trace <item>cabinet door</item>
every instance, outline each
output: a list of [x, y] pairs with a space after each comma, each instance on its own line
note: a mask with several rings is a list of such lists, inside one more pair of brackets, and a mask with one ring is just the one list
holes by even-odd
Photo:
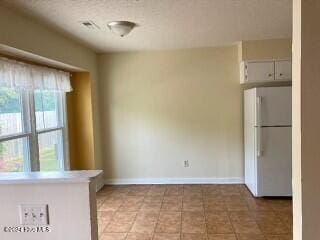
[[274, 74], [274, 61], [267, 61], [265, 62], [247, 62], [246, 67], [246, 82], [260, 82], [271, 81], [275, 79]]
[[278, 80], [291, 80], [292, 78], [292, 62], [289, 60], [279, 60], [275, 62], [275, 79]]

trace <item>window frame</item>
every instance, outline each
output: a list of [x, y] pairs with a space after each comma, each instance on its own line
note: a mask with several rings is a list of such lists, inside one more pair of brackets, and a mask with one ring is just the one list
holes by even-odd
[[25, 143], [23, 147], [24, 165], [24, 172], [36, 171], [40, 171], [40, 166], [39, 141], [38, 143], [39, 135], [42, 134], [57, 131], [61, 131], [62, 141], [62, 151], [59, 151], [60, 157], [58, 157], [59, 163], [59, 169], [56, 171], [65, 171], [70, 169], [69, 148], [68, 136], [67, 119], [66, 93], [61, 91], [56, 91], [57, 100], [58, 122], [57, 127], [45, 128], [37, 130], [36, 123], [36, 114], [34, 92], [36, 90], [20, 90], [21, 107], [22, 121], [22, 127], [23, 131], [20, 133], [11, 134], [2, 136], [0, 136], [0, 143], [6, 142], [11, 140], [27, 138], [26, 145]]

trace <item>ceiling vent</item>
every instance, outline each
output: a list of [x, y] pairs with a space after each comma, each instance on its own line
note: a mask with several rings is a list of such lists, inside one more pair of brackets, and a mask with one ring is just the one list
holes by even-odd
[[80, 21], [81, 24], [87, 28], [91, 30], [100, 30], [100, 27], [91, 20], [87, 20], [83, 21]]

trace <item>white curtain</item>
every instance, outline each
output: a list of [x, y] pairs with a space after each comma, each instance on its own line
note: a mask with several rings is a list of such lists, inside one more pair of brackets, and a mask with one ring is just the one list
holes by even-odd
[[21, 89], [38, 90], [53, 90], [65, 92], [69, 92], [73, 90], [70, 83], [70, 75], [69, 73], [53, 69], [24, 63], [4, 58], [0, 58], [0, 87], [17, 88]]

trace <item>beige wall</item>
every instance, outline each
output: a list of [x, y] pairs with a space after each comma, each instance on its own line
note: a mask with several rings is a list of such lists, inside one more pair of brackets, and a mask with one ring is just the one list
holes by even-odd
[[93, 122], [94, 132], [94, 148], [95, 166], [98, 170], [103, 168], [102, 161], [100, 154], [101, 150], [100, 149], [99, 110], [97, 88], [97, 63], [96, 54], [87, 48], [69, 39], [58, 32], [53, 31], [50, 27], [42, 25], [30, 18], [17, 13], [7, 8], [0, 4], [0, 27], [1, 31], [0, 36], [0, 44], [2, 44], [22, 50], [51, 59], [74, 66], [84, 69], [90, 73], [92, 81]]
[[[108, 54], [100, 56], [99, 64], [101, 85], [100, 91], [102, 111], [104, 153], [106, 178], [119, 181], [164, 178], [188, 178], [213, 181], [220, 180], [239, 180], [243, 179], [242, 100], [239, 79], [239, 72], [237, 50], [237, 45], [228, 47], [170, 51]], [[189, 160], [190, 168], [184, 168], [183, 160]]]
[[320, 114], [318, 108], [320, 100], [320, 70], [319, 66], [320, 52], [320, 34], [317, 30], [320, 19], [320, 2], [316, 0], [303, 1], [299, 0], [294, 0], [294, 64], [294, 81], [293, 90], [295, 94], [293, 103], [294, 115], [294, 138], [293, 143], [295, 144], [294, 155], [294, 230], [294, 240], [316, 240], [320, 238], [319, 218], [320, 206], [320, 189], [319, 185], [320, 153], [319, 143], [320, 129]]
[[291, 39], [271, 39], [269, 40], [262, 40], [244, 41], [240, 42], [238, 46], [239, 46], [239, 54], [240, 60], [254, 60], [277, 59], [284, 59], [291, 58], [292, 52], [292, 43]]

